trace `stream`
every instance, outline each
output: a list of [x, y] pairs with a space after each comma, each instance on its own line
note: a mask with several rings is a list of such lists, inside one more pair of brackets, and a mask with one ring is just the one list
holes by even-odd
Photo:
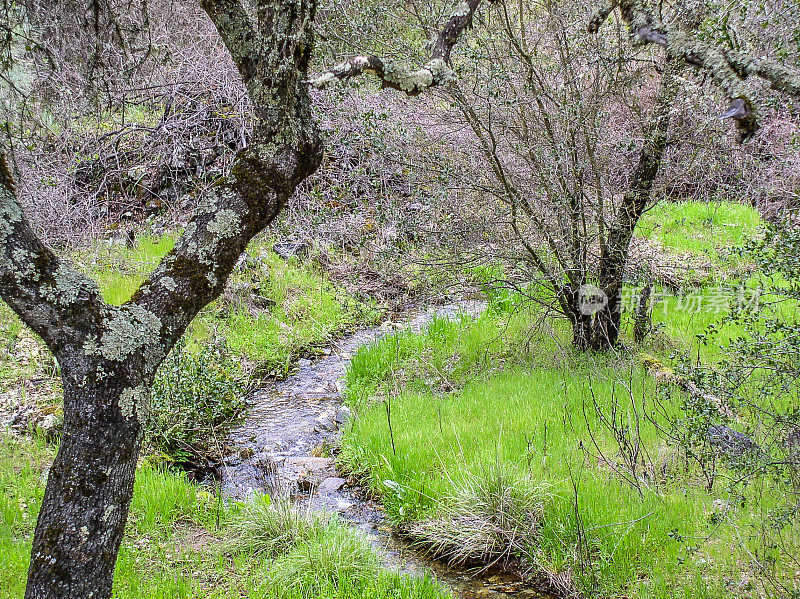
[[[340, 519], [360, 530], [373, 541], [387, 568], [410, 574], [428, 573], [447, 586], [456, 597], [467, 599], [482, 597], [546, 598], [553, 596], [524, 586], [519, 577], [510, 573], [490, 571], [475, 575], [466, 570], [449, 567], [416, 551], [406, 542], [394, 535], [379, 505], [362, 497], [357, 488], [350, 488], [336, 471], [333, 457], [319, 457], [319, 449], [334, 442], [340, 426], [350, 417], [349, 410], [342, 404], [345, 375], [352, 355], [361, 347], [397, 330], [397, 323], [386, 322], [382, 326], [358, 332], [337, 341], [318, 360], [300, 360], [298, 371], [284, 381], [275, 383], [254, 393], [251, 399], [252, 407], [244, 423], [232, 432], [229, 443], [231, 450], [220, 471], [223, 493], [234, 499], [245, 500], [255, 491], [291, 495], [298, 506], [337, 513]], [[436, 317], [453, 318], [463, 313], [476, 316], [486, 307], [484, 302], [466, 301], [461, 303], [431, 307], [413, 312], [399, 323], [403, 330], [421, 331]]]

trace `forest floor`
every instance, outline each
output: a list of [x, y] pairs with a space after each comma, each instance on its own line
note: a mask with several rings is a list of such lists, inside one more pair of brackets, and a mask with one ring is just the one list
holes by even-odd
[[[517, 570], [565, 597], [770, 597], [777, 587], [800, 590], [800, 572], [795, 575], [800, 539], [792, 527], [780, 553], [760, 536], [780, 501], [780, 486], [765, 480], [743, 490], [728, 483], [736, 478], [736, 466], [720, 459], [711, 470], [691, 464], [674, 438], [686, 419], [686, 393], [660, 376], [687, 355], [715, 361], [719, 350], [699, 338], [716, 322], [723, 341], [741, 332], [725, 318], [750, 267], [731, 250], [757, 231], [759, 216], [741, 205], [661, 204], [639, 227], [639, 256], [656, 250], [669, 265], [656, 285], [652, 334], [640, 345], [630, 341], [630, 314], [625, 314], [624, 350], [608, 355], [578, 355], [569, 348], [567, 328], [510, 290], [485, 288], [488, 309], [476, 318], [436, 319], [424, 331], [398, 331], [362, 348], [353, 356], [346, 377], [345, 401], [355, 415], [342, 431], [341, 446], [333, 448], [340, 470], [381, 503], [393, 528], [419, 547], [449, 561], [479, 567], [491, 562]], [[336, 517], [290, 508], [281, 500], [264, 496], [240, 502], [225, 501], [166, 462], [209, 452], [211, 436], [180, 437], [156, 428], [138, 474], [130, 520], [117, 567], [114, 597], [447, 597], [449, 592], [431, 578], [386, 571], [372, 544]], [[251, 246], [224, 297], [207, 308], [191, 327], [182, 353], [199, 355], [212, 345], [228, 356], [212, 386], [230, 395], [228, 411], [214, 409], [213, 439], [223, 438], [246, 411], [241, 394], [296, 371], [300, 360], [315, 360], [335, 337], [380, 322], [387, 306], [332, 281], [331, 271], [313, 258], [283, 260], [272, 253], [272, 239]], [[1, 305], [0, 326], [5, 351], [0, 358], [0, 411], [13, 435], [0, 431], [0, 597], [22, 597], [32, 529], [58, 436], [59, 392], [56, 366], [41, 344]], [[108, 302], [123, 303], [174, 240], [142, 238], [134, 248], [102, 247], [72, 258], [96, 277]], [[181, 360], [165, 370], [156, 412], [169, 414], [181, 383]], [[683, 281], [681, 293], [670, 286]]]

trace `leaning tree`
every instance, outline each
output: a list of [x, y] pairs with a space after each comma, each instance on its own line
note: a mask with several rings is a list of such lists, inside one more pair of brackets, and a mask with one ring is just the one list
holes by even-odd
[[[481, 0], [459, 1], [433, 42], [430, 62], [418, 69], [409, 69], [373, 56], [357, 56], [310, 81], [307, 74], [313, 48], [316, 0], [200, 0], [200, 5], [214, 23], [241, 76], [252, 105], [253, 131], [248, 147], [237, 154], [230, 173], [203, 192], [194, 215], [174, 247], [126, 304], [113, 307], [104, 301], [95, 282], [58, 257], [35, 234], [22, 209], [5, 155], [0, 161], [0, 296], [45, 342], [59, 362], [64, 391], [63, 439], [50, 472], [34, 535], [26, 598], [103, 598], [111, 595], [114, 568], [129, 508], [151, 382], [159, 365], [199, 311], [221, 293], [231, 272], [250, 239], [272, 222], [300, 182], [313, 173], [321, 161], [322, 145], [310, 111], [308, 86], [373, 71], [384, 84], [411, 95], [454, 81], [451, 50], [472, 21]], [[634, 32], [645, 40], [666, 45], [672, 55], [710, 71], [732, 101], [731, 114], [747, 133], [755, 128], [755, 113], [744, 91], [740, 95], [739, 77], [755, 74], [794, 94], [800, 89], [797, 75], [771, 62], [759, 61], [691, 41], [680, 31], [663, 27], [642, 2], [619, 2], [621, 13]], [[599, 26], [617, 4], [603, 2], [592, 27]], [[101, 9], [103, 3], [93, 0], [82, 7], [87, 13]], [[22, 3], [3, 2], [4, 10], [17, 10]], [[4, 24], [7, 40], [14, 31]]]

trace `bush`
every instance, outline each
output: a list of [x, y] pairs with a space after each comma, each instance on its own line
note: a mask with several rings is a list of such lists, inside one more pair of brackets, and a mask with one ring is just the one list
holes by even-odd
[[239, 363], [230, 356], [223, 340], [216, 340], [206, 345], [188, 350], [183, 342], [176, 346], [162, 364], [152, 388], [151, 409], [146, 428], [146, 436], [152, 449], [162, 452], [176, 461], [186, 461], [205, 456], [217, 456], [219, 446], [246, 406], [244, 395], [247, 390], [246, 378]]

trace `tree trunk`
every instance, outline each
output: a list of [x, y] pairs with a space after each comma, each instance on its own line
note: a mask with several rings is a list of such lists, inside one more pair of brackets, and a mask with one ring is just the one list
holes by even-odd
[[574, 348], [579, 351], [586, 351], [591, 348], [592, 338], [592, 324], [591, 317], [589, 317], [579, 314], [572, 318], [572, 327], [573, 339], [572, 343]]
[[315, 0], [257, 0], [254, 15], [238, 0], [201, 0], [201, 5], [214, 22], [243, 79], [254, 109], [254, 131], [250, 145], [236, 156], [230, 175], [206, 190], [193, 217], [178, 242], [126, 304], [116, 307], [104, 302], [96, 283], [60, 259], [36, 237], [20, 206], [4, 155], [0, 154], [0, 297], [46, 342], [61, 366], [64, 394], [64, 431], [61, 446], [50, 472], [35, 532], [25, 598], [105, 599], [111, 596], [114, 570], [131, 500], [149, 388], [158, 366], [200, 310], [218, 297], [246, 244], [276, 217], [298, 184], [319, 167], [323, 148], [312, 118], [306, 80], [313, 43]]
[[591, 311], [586, 310], [586, 306], [582, 305], [582, 299], [581, 294], [584, 288], [581, 285], [574, 289], [575, 283], [562, 289], [559, 299], [559, 303], [563, 312], [568, 318], [570, 322], [572, 330], [572, 344], [575, 349], [579, 351], [585, 351], [590, 349], [592, 341], [592, 316]]
[[117, 376], [101, 378], [99, 364], [84, 364], [75, 372], [64, 371], [64, 425], [62, 442], [49, 474], [46, 490], [37, 524], [28, 576], [25, 599], [39, 599], [47, 597], [108, 597], [111, 593], [114, 569], [131, 501], [136, 465], [142, 436], [141, 427], [135, 414], [124, 415], [123, 393], [135, 386]]
[[634, 340], [637, 344], [643, 342], [646, 337], [649, 333], [652, 327], [650, 309], [650, 298], [652, 291], [652, 281], [650, 281], [641, 289], [636, 311], [634, 325]]
[[621, 326], [621, 295], [623, 287], [623, 279], [630, 244], [636, 225], [646, 209], [651, 190], [659, 171], [664, 151], [667, 145], [667, 137], [670, 121], [670, 111], [679, 91], [674, 76], [675, 66], [670, 60], [666, 66], [651, 120], [629, 188], [625, 194], [615, 221], [609, 230], [600, 259], [599, 285], [608, 297], [607, 305], [595, 315], [592, 336], [592, 348], [604, 351], [617, 345]]

